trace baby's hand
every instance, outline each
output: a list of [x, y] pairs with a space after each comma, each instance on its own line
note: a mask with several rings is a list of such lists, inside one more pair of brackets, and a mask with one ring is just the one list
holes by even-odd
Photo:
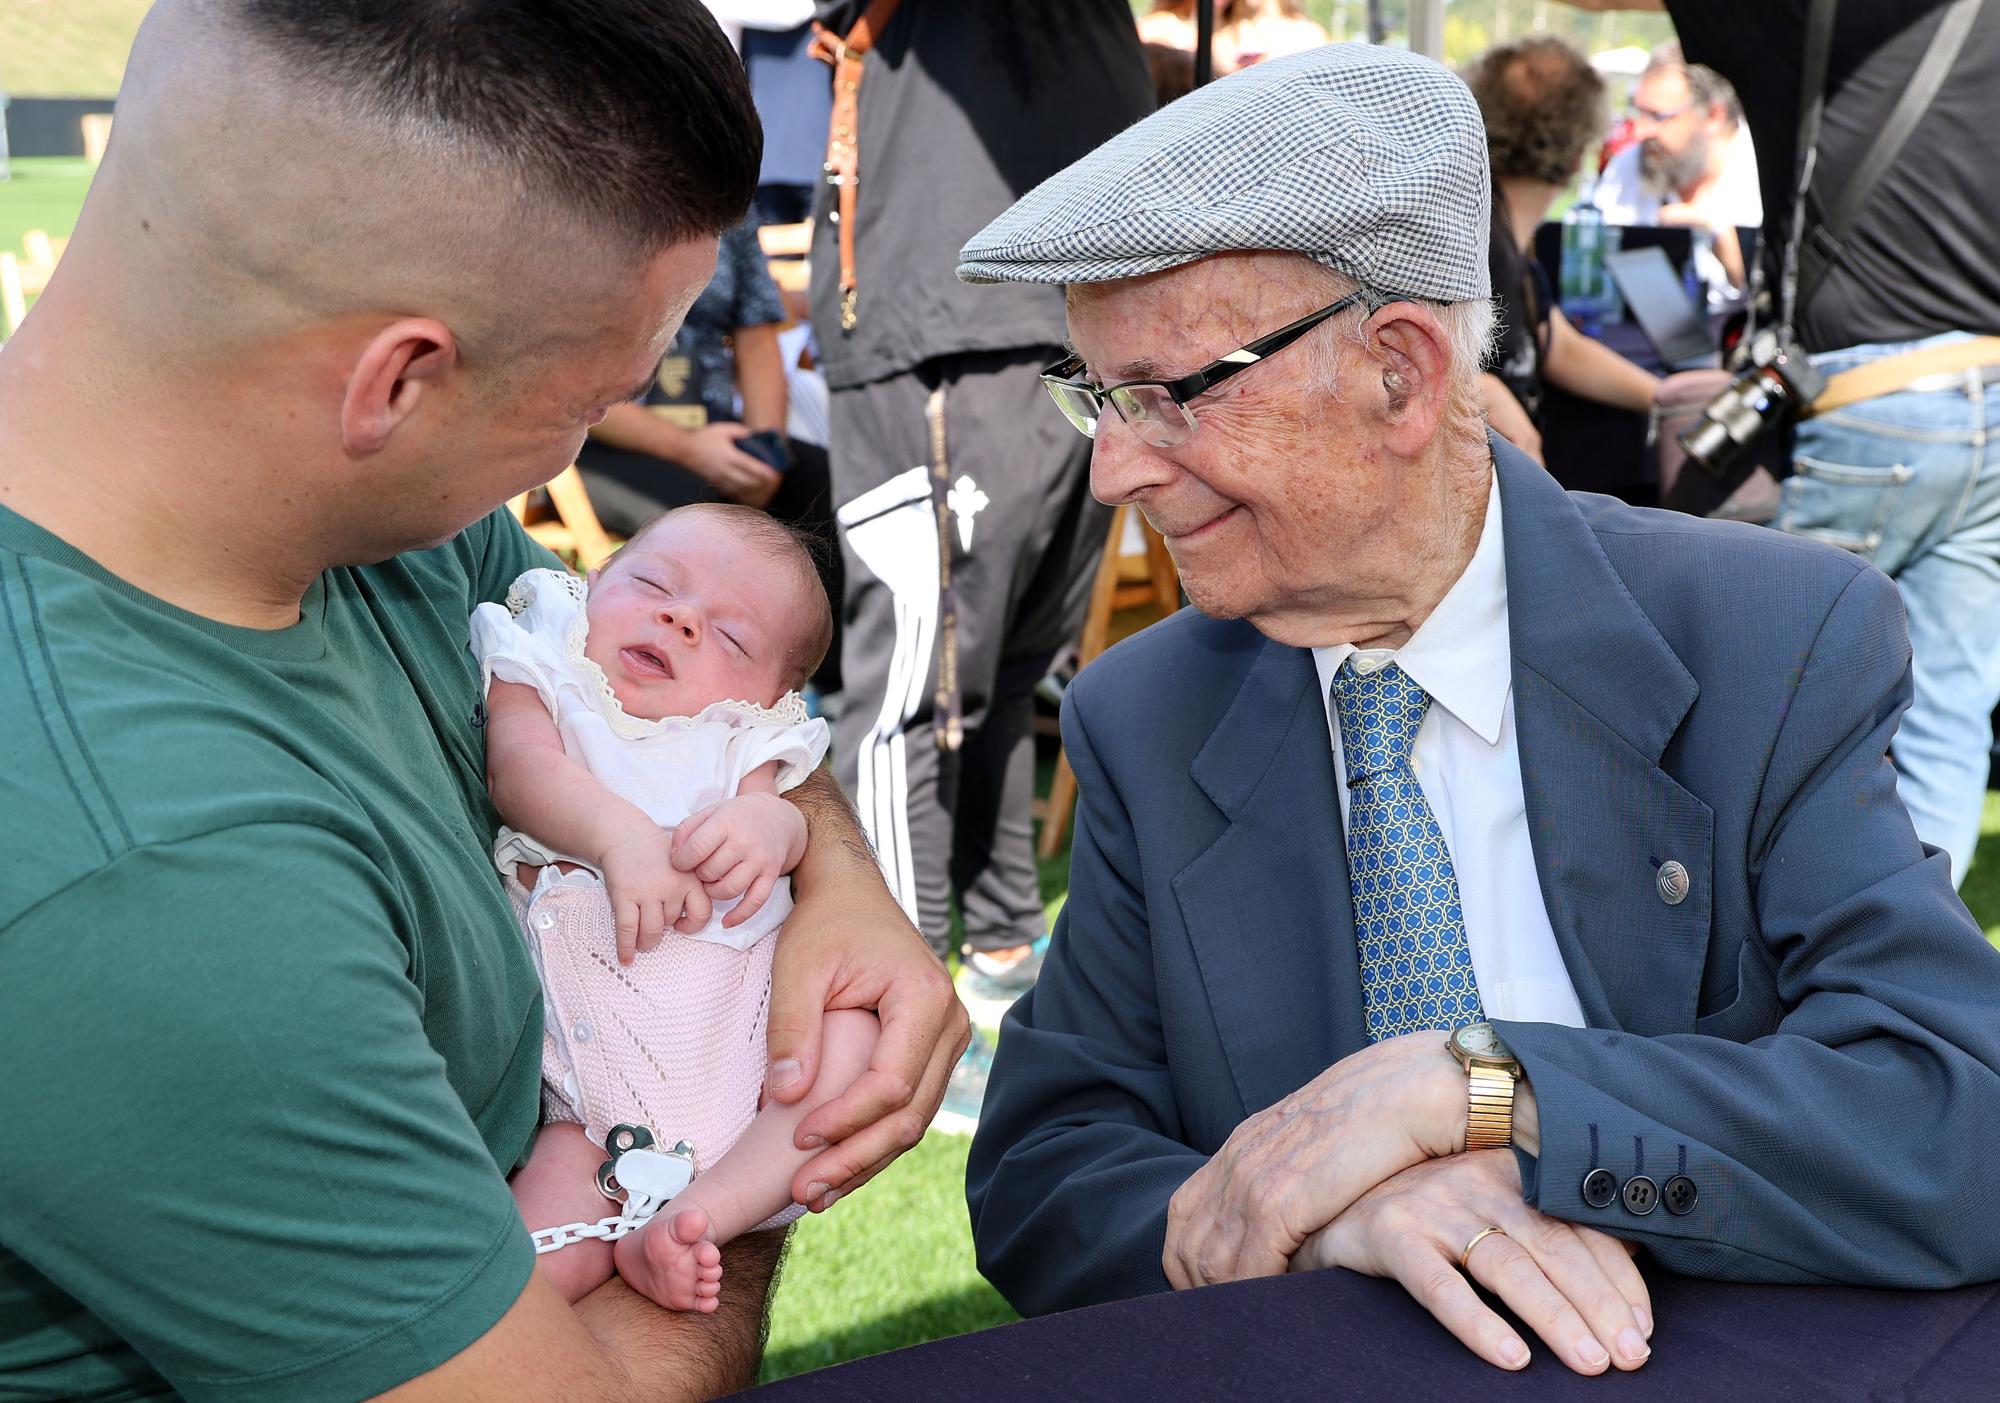
[[777, 879], [792, 870], [804, 854], [807, 829], [803, 815], [789, 802], [772, 794], [750, 793], [725, 800], [693, 814], [677, 828], [671, 855], [675, 867], [700, 879], [709, 898], [719, 901], [741, 896], [743, 900], [724, 919], [723, 926], [733, 928], [750, 919], [765, 904]]
[[636, 951], [656, 948], [669, 926], [688, 934], [701, 929], [710, 918], [711, 902], [697, 877], [678, 869], [673, 860], [674, 834], [654, 825], [612, 845], [602, 855], [600, 863], [615, 918], [618, 962], [631, 964]]

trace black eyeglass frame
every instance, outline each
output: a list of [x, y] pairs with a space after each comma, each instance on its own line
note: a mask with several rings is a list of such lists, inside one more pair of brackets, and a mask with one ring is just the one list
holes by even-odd
[[[1177, 379], [1135, 379], [1100, 388], [1077, 377], [1085, 366], [1081, 356], [1071, 355], [1045, 368], [1040, 377], [1066, 418], [1085, 435], [1095, 438], [1095, 423], [1107, 401], [1129, 426], [1133, 421], [1117, 398], [1118, 392], [1140, 386], [1158, 386], [1185, 415], [1187, 403], [1296, 341], [1322, 322], [1360, 302], [1371, 316], [1385, 305], [1414, 300], [1397, 294], [1384, 294], [1361, 288], [1281, 328], [1256, 339]], [[1064, 404], [1059, 390], [1081, 391], [1095, 400], [1098, 410], [1089, 429], [1077, 421]]]

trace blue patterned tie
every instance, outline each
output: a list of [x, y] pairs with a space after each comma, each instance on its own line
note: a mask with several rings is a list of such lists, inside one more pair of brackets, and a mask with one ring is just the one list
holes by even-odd
[[1349, 797], [1346, 843], [1366, 1023], [1371, 1041], [1419, 1030], [1452, 1028], [1483, 1018], [1465, 931], [1457, 881], [1448, 847], [1410, 764], [1411, 749], [1431, 698], [1393, 662], [1367, 674], [1356, 670], [1351, 656], [1337, 673], [1329, 689], [1337, 712]]

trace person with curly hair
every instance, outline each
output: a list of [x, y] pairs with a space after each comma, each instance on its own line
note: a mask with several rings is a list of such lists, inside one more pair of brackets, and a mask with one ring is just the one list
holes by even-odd
[[1493, 188], [1490, 269], [1499, 316], [1496, 336], [1482, 367], [1481, 396], [1492, 428], [1540, 461], [1539, 414], [1544, 385], [1555, 385], [1575, 395], [1644, 414], [1650, 412], [1662, 380], [1578, 331], [1556, 307], [1546, 277], [1531, 255], [1533, 233], [1607, 127], [1604, 83], [1582, 54], [1562, 39], [1540, 35], [1490, 49], [1471, 62], [1462, 74], [1480, 108], [1486, 127]]

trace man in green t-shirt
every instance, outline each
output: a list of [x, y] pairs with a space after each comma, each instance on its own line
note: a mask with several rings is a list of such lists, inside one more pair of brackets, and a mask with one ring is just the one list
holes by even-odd
[[[10, 1398], [437, 1399], [692, 1397], [751, 1378], [777, 1235], [732, 1243], [720, 1313], [672, 1316], [613, 1281], [571, 1309], [541, 1280], [505, 1182], [536, 1130], [541, 1007], [537, 982], [490, 863], [478, 669], [465, 649], [467, 614], [545, 557], [497, 505], [567, 465], [589, 426], [646, 380], [753, 190], [760, 142], [740, 64], [696, 0], [405, 0], [160, 0], [134, 46], [112, 143], [59, 272], [0, 360], [0, 1394]], [[769, 1092], [793, 1101], [811, 1086], [824, 1008], [875, 1008], [885, 1029], [874, 1064], [851, 1091], [804, 1120], [795, 1197], [819, 1209], [864, 1182], [920, 1134], [967, 1034], [942, 972], [888, 895], [838, 793], [822, 777], [795, 791], [812, 835], [775, 965]]]

